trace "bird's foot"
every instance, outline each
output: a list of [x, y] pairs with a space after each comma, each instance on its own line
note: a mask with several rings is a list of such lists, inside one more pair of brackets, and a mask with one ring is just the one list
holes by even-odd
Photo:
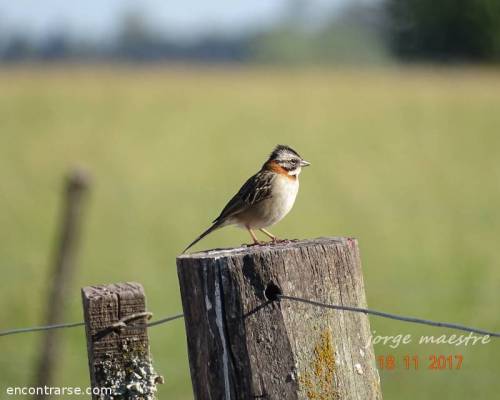
[[252, 243], [246, 244], [242, 244], [242, 248], [243, 247], [263, 246], [267, 245], [288, 244], [299, 241], [299, 239], [281, 239], [276, 237], [268, 241], [257, 241]]
[[248, 247], [259, 246], [266, 245], [267, 243], [263, 241], [255, 241], [255, 242], [247, 244], [242, 244], [243, 247]]
[[289, 244], [293, 242], [296, 242], [300, 239], [284, 239], [274, 238], [276, 239], [272, 240], [272, 244]]

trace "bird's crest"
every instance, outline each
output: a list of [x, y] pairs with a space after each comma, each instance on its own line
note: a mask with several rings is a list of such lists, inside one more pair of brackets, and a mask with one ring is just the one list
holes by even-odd
[[277, 145], [271, 153], [269, 158], [273, 160], [286, 158], [295, 157], [299, 157], [300, 159], [300, 155], [294, 150], [288, 146], [286, 145]]

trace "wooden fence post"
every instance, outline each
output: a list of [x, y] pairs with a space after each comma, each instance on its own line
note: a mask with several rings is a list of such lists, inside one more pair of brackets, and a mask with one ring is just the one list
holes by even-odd
[[190, 366], [194, 393], [197, 400], [214, 399], [264, 399], [369, 400], [382, 398], [373, 348], [369, 341], [370, 330], [368, 317], [364, 314], [331, 310], [288, 300], [275, 301], [278, 294], [300, 297], [332, 304], [367, 307], [357, 240], [345, 238], [322, 238], [274, 245], [211, 251], [178, 256], [177, 266], [185, 318]]
[[[50, 290], [47, 305], [45, 324], [49, 325], [60, 323], [64, 318], [64, 300], [68, 294], [76, 266], [76, 258], [79, 245], [79, 240], [86, 196], [89, 184], [89, 177], [84, 171], [76, 169], [70, 173], [66, 179], [64, 190], [64, 201], [59, 234], [55, 256], [53, 269], [50, 276]], [[40, 356], [38, 360], [35, 386], [40, 387], [52, 385], [57, 362], [60, 356], [60, 332], [53, 330], [45, 332], [40, 349]], [[48, 394], [39, 394], [35, 397], [39, 400], [49, 398]]]
[[[82, 295], [87, 343], [91, 384], [93, 391], [93, 399], [113, 398], [155, 400], [156, 384], [162, 382], [162, 378], [156, 373], [152, 365], [150, 355], [146, 321], [151, 314], [146, 312], [146, 300], [142, 285], [135, 283], [120, 283], [111, 285], [90, 286], [82, 289]], [[104, 396], [100, 397], [98, 390], [102, 390]]]

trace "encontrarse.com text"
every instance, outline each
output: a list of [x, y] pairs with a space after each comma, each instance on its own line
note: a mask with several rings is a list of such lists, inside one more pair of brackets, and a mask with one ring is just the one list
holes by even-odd
[[60, 396], [65, 395], [69, 396], [76, 395], [111, 395], [112, 392], [111, 388], [94, 387], [94, 388], [89, 387], [85, 388], [77, 387], [62, 387], [44, 386], [39, 387], [7, 387], [6, 394], [10, 396], [45, 395]]

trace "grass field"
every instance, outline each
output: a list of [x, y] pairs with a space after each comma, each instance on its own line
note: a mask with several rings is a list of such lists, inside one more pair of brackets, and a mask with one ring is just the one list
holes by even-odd
[[[288, 143], [313, 164], [301, 176], [301, 190], [294, 211], [272, 231], [281, 236], [305, 238], [328, 235], [351, 235], [359, 238], [369, 305], [377, 309], [476, 326], [500, 332], [500, 252], [500, 71], [477, 69], [301, 70], [162, 67], [153, 69], [78, 67], [0, 69], [0, 303], [0, 329], [40, 324], [59, 208], [62, 177], [72, 165], [84, 165], [94, 176], [75, 288], [66, 302], [68, 322], [82, 320], [79, 286], [130, 280], [142, 282], [155, 317], [177, 313], [181, 309], [174, 257], [210, 222], [246, 177], [255, 172], [276, 143]], [[422, 362], [419, 371], [407, 371], [400, 365], [393, 371], [381, 371], [384, 399], [493, 399], [500, 391], [499, 341], [486, 345], [460, 347], [437, 345], [376, 346], [377, 355], [420, 355]], [[160, 399], [192, 399], [182, 320], [150, 329], [153, 357], [166, 382], [160, 389]], [[0, 338], [0, 398], [5, 398], [5, 387], [30, 385], [40, 336], [34, 333]], [[88, 379], [84, 331], [78, 328], [61, 332], [64, 354], [56, 382], [61, 386], [87, 386]], [[445, 330], [371, 318], [372, 329], [381, 335], [454, 333]], [[229, 227], [205, 239], [196, 249], [237, 245], [248, 240], [246, 233]], [[464, 354], [461, 371], [428, 371], [426, 358], [432, 354]]]

